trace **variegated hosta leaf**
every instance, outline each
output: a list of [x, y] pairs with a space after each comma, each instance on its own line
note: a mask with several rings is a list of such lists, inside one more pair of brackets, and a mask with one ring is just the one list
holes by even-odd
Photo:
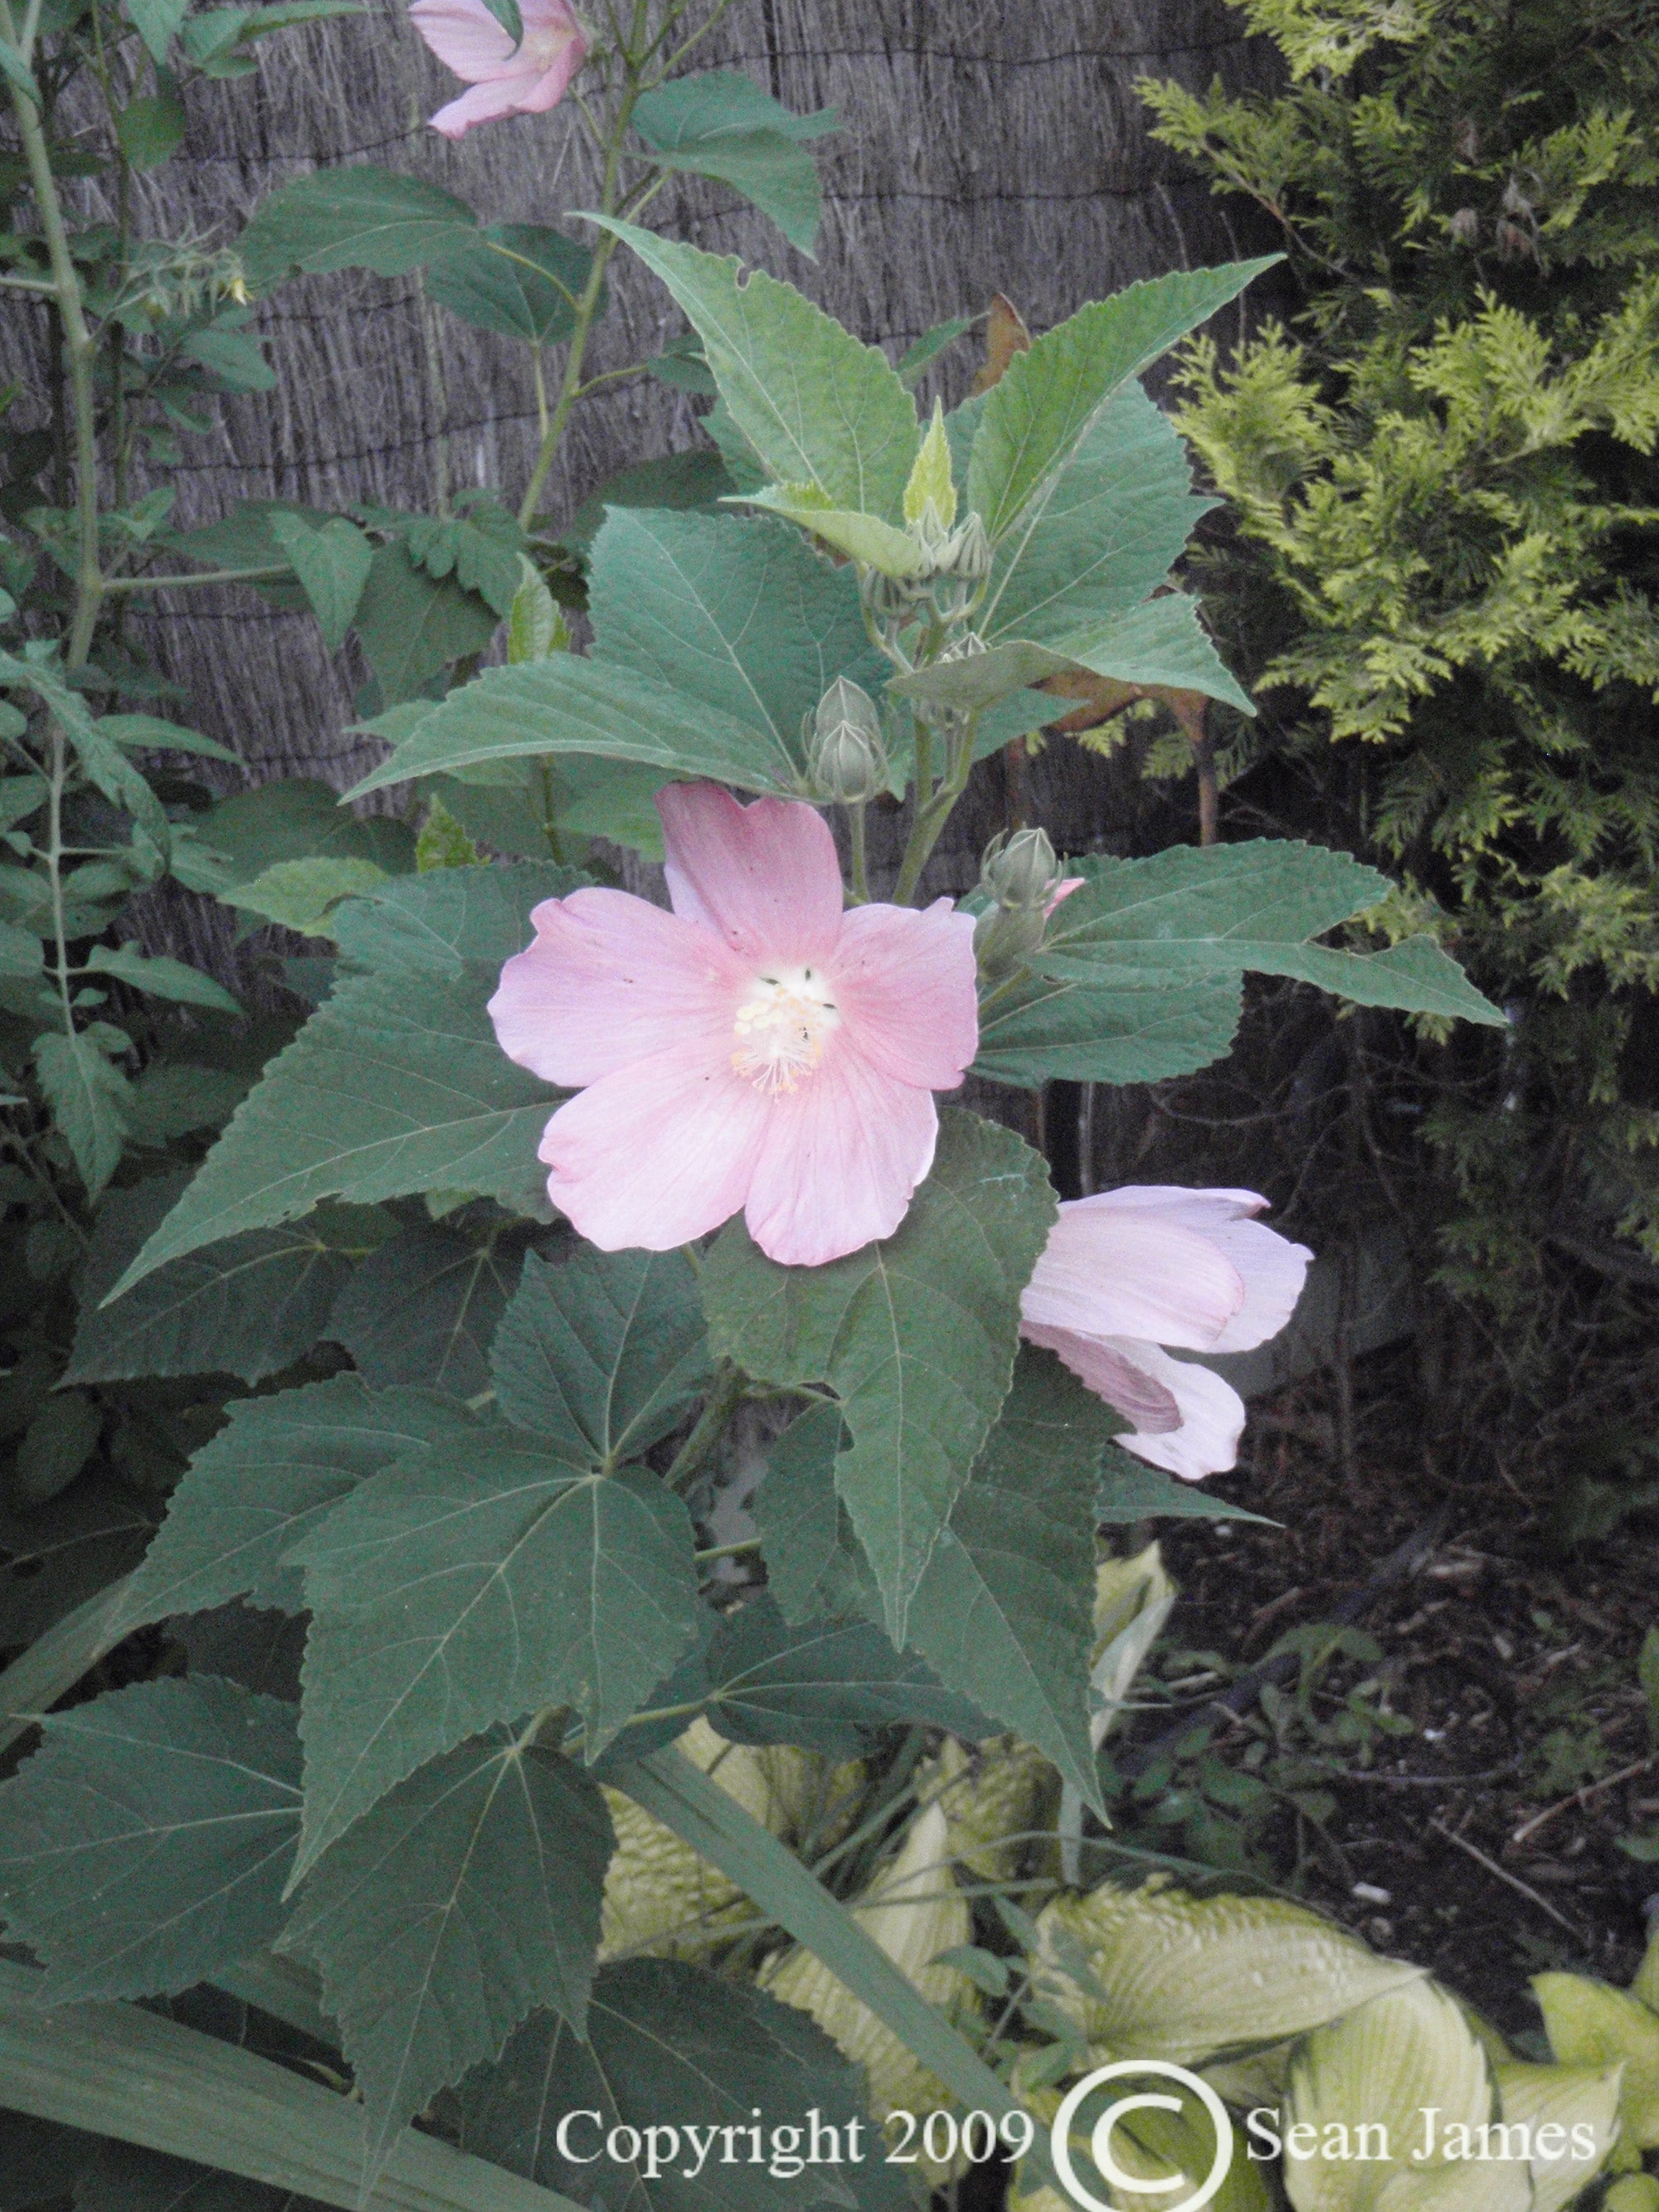
[[1173, 1608], [1178, 1593], [1163, 1566], [1159, 1546], [1155, 1542], [1129, 1559], [1103, 1559], [1097, 1567], [1094, 1617], [1095, 1639], [1091, 1655], [1091, 1736], [1097, 1748], [1103, 1742], [1127, 1698], [1134, 1680]]
[[1038, 1834], [1053, 1832], [1060, 1792], [1059, 1776], [1050, 1762], [1032, 1747], [1009, 1735], [989, 1740], [971, 1754], [952, 1738], [946, 1738], [938, 1759], [935, 1800], [945, 1812], [947, 1853], [985, 1881], [1010, 1881], [1029, 1863], [1045, 1874], [1053, 1872], [1053, 1844], [1038, 1844]]
[[[751, 1916], [741, 1892], [656, 1819], [618, 1790], [605, 1790], [617, 1838], [605, 1885], [601, 1960], [634, 1954], [695, 1958], [704, 1953], [723, 1926]], [[832, 1766], [826, 1758], [788, 1746], [751, 1747], [730, 1744], [700, 1717], [678, 1741], [678, 1748], [770, 1832], [796, 1846], [811, 1832], [823, 1849], [844, 1832], [865, 1778], [860, 1761]]]
[[1420, 1978], [1422, 1969], [1381, 1958], [1311, 1912], [1272, 1899], [1223, 1896], [1206, 1900], [1151, 1883], [1134, 1891], [1103, 1887], [1083, 1898], [1057, 1898], [1040, 1916], [1039, 1982], [1044, 1991], [1079, 2023], [1091, 2046], [1110, 2056], [1160, 2057], [1184, 2064], [1239, 2045], [1257, 2044], [1305, 2031]]
[[[1084, 2188], [1117, 2212], [1139, 2212], [1179, 2194], [1185, 2201], [1206, 2184], [1215, 2157], [1214, 2126], [1195, 2096], [1164, 2077], [1127, 2077], [1086, 2101], [1068, 2131], [1073, 2170]], [[1124, 2116], [1112, 2130], [1108, 2148], [1121, 2172], [1142, 2186], [1131, 2190], [1115, 2188], [1094, 2162], [1091, 2137], [1093, 2125], [1113, 2097], [1147, 2093], [1178, 2095], [1182, 2109], [1175, 2114], [1149, 2108]], [[1211, 2212], [1272, 2212], [1275, 2202], [1261, 2166], [1243, 2156], [1235, 2131], [1235, 2154], [1217, 2192], [1207, 2200]], [[1010, 2201], [1012, 2212], [1077, 2212], [1071, 2196], [1038, 2180], [1030, 2157], [1018, 2166]], [[1027, 2093], [1027, 2101], [1035, 2116], [1050, 2124], [1064, 2093], [1058, 2088]]]
[[1488, 2057], [1454, 1998], [1425, 1978], [1378, 1997], [1309, 2037], [1293, 2067], [1280, 2128], [1287, 2148], [1283, 2179], [1295, 2212], [1532, 2212], [1531, 2169], [1524, 2158], [1505, 2159], [1497, 2086]]
[[1547, 1973], [1534, 1978], [1532, 1986], [1541, 2009], [1553, 2053], [1559, 2063], [1578, 2069], [1602, 2069], [1622, 2063], [1625, 2069], [1620, 2100], [1620, 2118], [1627, 2138], [1643, 2150], [1659, 2146], [1659, 2016], [1632, 1994], [1589, 1978], [1565, 1973]]
[[1512, 2063], [1495, 2068], [1504, 2123], [1527, 2130], [1525, 2142], [1533, 2179], [1533, 2212], [1565, 2212], [1604, 2162], [1617, 2132], [1621, 2073], [1617, 2065], [1599, 2071]]
[[[933, 1963], [940, 1954], [971, 1941], [971, 1914], [951, 1874], [947, 1823], [943, 1808], [935, 1801], [915, 1820], [900, 1853], [853, 1907], [854, 1917], [924, 1997], [957, 2021], [973, 2013], [976, 2003], [973, 1985], [957, 1968]], [[898, 2109], [922, 2114], [952, 2104], [951, 2094], [884, 2024], [848, 1992], [815, 1954], [798, 1947], [763, 1979], [772, 1996], [811, 2014], [848, 2057], [866, 2067], [872, 2109], [878, 2121]], [[923, 2156], [918, 2166], [935, 2185], [949, 2179], [951, 2170], [934, 2166]]]

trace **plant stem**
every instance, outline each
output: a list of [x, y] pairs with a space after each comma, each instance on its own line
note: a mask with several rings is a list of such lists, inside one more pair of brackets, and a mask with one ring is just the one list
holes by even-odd
[[867, 867], [866, 802], [860, 801], [849, 808], [852, 895], [854, 904], [870, 903], [871, 896]]
[[143, 574], [101, 579], [100, 588], [103, 595], [283, 579], [293, 574], [289, 564], [281, 563], [253, 567], [161, 575]]
[[669, 1488], [683, 1492], [709, 1458], [730, 1416], [744, 1394], [746, 1379], [733, 1362], [721, 1361], [705, 1405], [691, 1432], [678, 1453], [665, 1478]]
[[[86, 322], [79, 277], [70, 252], [62, 205], [52, 168], [40, 110], [17, 84], [11, 85], [11, 100], [52, 271], [52, 296], [62, 325], [71, 387], [76, 459], [76, 565], [75, 604], [65, 658], [69, 669], [79, 669], [88, 659], [102, 594], [98, 499], [98, 453], [93, 368], [95, 343]], [[9, 0], [0, 0], [0, 34], [21, 49]], [[32, 42], [34, 16], [31, 15], [25, 29]], [[54, 748], [61, 751], [62, 734], [53, 738]]]
[[914, 899], [921, 873], [952, 811], [966, 787], [973, 761], [973, 743], [978, 716], [972, 716], [951, 737], [946, 771], [936, 790], [924, 799], [921, 780], [921, 725], [918, 724], [917, 807], [893, 895], [894, 903], [908, 904]]

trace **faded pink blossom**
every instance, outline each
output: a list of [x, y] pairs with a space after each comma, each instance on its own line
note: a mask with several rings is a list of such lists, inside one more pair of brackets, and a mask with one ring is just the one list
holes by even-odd
[[414, 0], [410, 15], [421, 37], [438, 58], [471, 87], [431, 117], [432, 126], [452, 140], [461, 138], [474, 125], [512, 114], [549, 111], [559, 102], [587, 56], [587, 36], [566, 0], [521, 0], [522, 41], [515, 50], [508, 33], [480, 0]]
[[534, 909], [535, 942], [507, 963], [489, 1010], [501, 1048], [516, 1062], [579, 1094], [552, 1115], [539, 1149], [553, 1202], [600, 1249], [672, 1249], [713, 1229], [741, 1209], [760, 1248], [781, 1263], [818, 1266], [894, 1231], [932, 1164], [938, 1127], [933, 1091], [956, 1087], [977, 1048], [974, 921], [942, 899], [924, 911], [873, 903], [844, 910], [839, 863], [827, 822], [805, 803], [764, 799], [744, 806], [713, 784], [677, 784], [659, 793], [672, 913], [614, 889], [586, 888]]
[[1054, 1352], [1084, 1382], [1135, 1424], [1134, 1432], [1119, 1439], [1127, 1449], [1183, 1479], [1194, 1480], [1233, 1467], [1245, 1416], [1243, 1403], [1231, 1386], [1202, 1365], [1171, 1358], [1164, 1346], [1227, 1353], [1257, 1347], [1285, 1325], [1299, 1297], [1311, 1254], [1253, 1218], [1267, 1203], [1251, 1191], [1128, 1186], [1060, 1206], [1058, 1221], [1022, 1298], [1022, 1335]]

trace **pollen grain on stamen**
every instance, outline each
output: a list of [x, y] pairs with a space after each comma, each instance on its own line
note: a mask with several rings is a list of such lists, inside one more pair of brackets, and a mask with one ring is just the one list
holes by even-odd
[[734, 1018], [734, 1046], [731, 1063], [735, 1072], [775, 1097], [792, 1092], [819, 1069], [828, 1037], [839, 1024], [840, 1014], [829, 995], [825, 980], [810, 968], [786, 969], [757, 977]]

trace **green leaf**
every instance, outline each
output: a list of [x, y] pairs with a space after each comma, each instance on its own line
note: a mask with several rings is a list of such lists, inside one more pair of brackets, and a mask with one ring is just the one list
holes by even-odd
[[130, 942], [113, 947], [94, 943], [87, 952], [85, 965], [90, 971], [114, 978], [150, 995], [240, 1017], [243, 1010], [235, 997], [211, 977], [171, 957], [146, 955]]
[[191, 331], [180, 343], [179, 356], [206, 369], [214, 380], [214, 388], [233, 394], [276, 390], [279, 379], [264, 358], [261, 337], [237, 328], [212, 327]]
[[1109, 300], [1087, 306], [1016, 356], [988, 397], [973, 447], [968, 483], [968, 507], [980, 514], [994, 541], [1001, 539], [1069, 455], [1105, 400], [1282, 257], [1275, 255], [1211, 270], [1178, 271], [1129, 287]]
[[349, 854], [278, 861], [249, 882], [234, 884], [222, 894], [223, 902], [305, 936], [330, 936], [329, 917], [341, 901], [373, 892], [389, 878], [375, 861]]
[[1024, 1346], [1018, 1355], [1012, 1389], [918, 1587], [910, 1617], [911, 1639], [949, 1686], [969, 1697], [1046, 1754], [1070, 1785], [1101, 1811], [1086, 1699], [1092, 1632], [1095, 1502], [1104, 1442], [1118, 1425], [1115, 1418], [1049, 1354]]
[[638, 100], [631, 119], [660, 166], [728, 182], [776, 223], [789, 241], [811, 258], [822, 207], [817, 169], [801, 143], [838, 127], [834, 110], [807, 117], [795, 117], [742, 75], [717, 70], [651, 88]]
[[1109, 678], [1145, 686], [1189, 690], [1221, 701], [1253, 717], [1255, 705], [1224, 665], [1200, 622], [1197, 603], [1182, 592], [1171, 592], [1057, 641], [1054, 648], [1079, 667]]
[[96, 2003], [40, 2011], [35, 2002], [36, 1972], [0, 1960], [0, 2072], [12, 2108], [203, 2164], [353, 2212], [574, 2212], [573, 2203], [411, 2130], [400, 2138], [379, 2187], [364, 2205], [360, 2195], [363, 2121], [360, 2106], [295, 2071], [131, 2005]]
[[1005, 636], [1049, 641], [1071, 635], [1091, 622], [1136, 607], [1168, 575], [1198, 521], [1216, 502], [1193, 496], [1187, 449], [1166, 416], [1138, 386], [1130, 384], [1108, 399], [1056, 476], [1050, 495], [1000, 544], [979, 629], [989, 639]]
[[141, 36], [154, 61], [159, 65], [166, 64], [172, 39], [177, 34], [189, 9], [190, 0], [123, 0], [124, 10]]
[[43, 957], [41, 940], [31, 933], [9, 923], [0, 923], [0, 976], [13, 977], [32, 980], [40, 973]]
[[1190, 1483], [1182, 1482], [1120, 1448], [1109, 1451], [1095, 1507], [1095, 1518], [1108, 1525], [1128, 1525], [1156, 1518], [1183, 1518], [1254, 1522], [1267, 1526], [1280, 1525]]
[[162, 165], [177, 151], [186, 133], [187, 119], [184, 106], [176, 90], [170, 86], [155, 94], [131, 97], [117, 118], [117, 137], [123, 155], [131, 167], [141, 172]]
[[[847, 2189], [862, 2205], [872, 2183], [893, 2178], [871, 2160], [877, 2140], [865, 2118], [860, 2075], [810, 2018], [751, 1985], [678, 1960], [639, 1958], [602, 1969], [594, 1983], [586, 2045], [558, 2019], [537, 2018], [514, 2036], [494, 2063], [478, 2068], [459, 2089], [462, 2144], [512, 2172], [608, 2203], [614, 2197], [638, 2212], [793, 2212]], [[846, 2155], [848, 2121], [859, 2118], [866, 2162], [776, 2175], [748, 2157], [752, 2117], [803, 2123], [814, 2108]], [[648, 2174], [647, 2157], [592, 2167], [580, 2164], [614, 2127], [672, 2129], [683, 2149]], [[717, 2135], [701, 2166], [683, 2130], [737, 2127], [726, 2159]], [[559, 2153], [559, 2124], [568, 2112], [597, 2112], [599, 2125], [580, 2120], [566, 2133], [571, 2158]]]
[[300, 1824], [300, 1749], [294, 1708], [207, 1676], [136, 1684], [48, 1718], [42, 1747], [0, 1790], [0, 1904], [9, 1933], [27, 1942], [47, 1967], [40, 1997], [46, 2004], [175, 1993], [270, 1943], [283, 1923], [282, 1891]]
[[489, 1346], [507, 1305], [523, 1249], [520, 1237], [477, 1238], [436, 1223], [405, 1228], [379, 1248], [343, 1285], [327, 1322], [326, 1334], [343, 1346], [371, 1388], [417, 1383], [468, 1400], [489, 1386]]
[[1089, 881], [1061, 906], [1031, 967], [1045, 977], [1092, 985], [1165, 982], [1251, 971], [1293, 976], [1367, 1003], [1468, 1018], [1501, 1026], [1505, 1018], [1480, 995], [1440, 950], [1422, 938], [1370, 956], [1334, 951], [1309, 940], [1377, 904], [1389, 889], [1388, 879], [1340, 854], [1288, 841], [1258, 840], [1226, 847], [1176, 847], [1143, 861], [1081, 860], [1075, 865]]
[[106, 2140], [76, 2185], [74, 2212], [316, 2212], [317, 2199], [302, 2200], [264, 2185], [214, 2171], [198, 2164]]
[[214, 759], [239, 768], [243, 765], [240, 756], [223, 745], [193, 731], [152, 715], [137, 713], [100, 716], [97, 726], [100, 733], [118, 744], [142, 750], [162, 750]]
[[917, 540], [878, 517], [841, 507], [811, 485], [766, 486], [743, 495], [750, 503], [794, 524], [858, 563], [893, 578], [904, 579], [921, 574], [929, 565]]
[[82, 1394], [54, 1391], [39, 1406], [17, 1448], [9, 1487], [20, 1505], [41, 1505], [58, 1495], [82, 1473], [100, 1441], [103, 1419], [94, 1402]]
[[793, 289], [757, 270], [743, 283], [737, 258], [714, 256], [611, 218], [594, 218], [629, 245], [665, 283], [703, 339], [708, 363], [736, 425], [778, 483], [814, 485], [835, 507], [872, 514], [896, 525], [901, 520], [902, 493], [921, 440], [914, 403], [880, 351], [865, 345]]
[[492, 668], [453, 693], [398, 738], [392, 756], [347, 794], [353, 799], [424, 774], [458, 772], [481, 763], [585, 753], [658, 768], [669, 776], [702, 777], [763, 793], [793, 789], [771, 744], [751, 725], [712, 711], [659, 678], [601, 659], [561, 653], [542, 661]]
[[720, 1619], [706, 1659], [711, 1692], [707, 1717], [719, 1732], [737, 1743], [790, 1743], [843, 1759], [859, 1752], [866, 1733], [900, 1721], [940, 1727], [975, 1741], [990, 1730], [976, 1705], [943, 1685], [932, 1668], [913, 1652], [901, 1656], [873, 1622], [821, 1619], [790, 1626], [769, 1593], [762, 1592]]
[[1238, 1022], [1242, 994], [1237, 980], [1226, 975], [1200, 976], [1185, 983], [1158, 983], [1131, 972], [1096, 985], [1061, 982], [1027, 974], [998, 990], [982, 1006], [975, 1073], [993, 1080], [1035, 1089], [1051, 1079], [1121, 1084], [1158, 1081], [1207, 1066], [1227, 1053]]
[[582, 879], [550, 864], [444, 870], [389, 884], [383, 896], [342, 907], [334, 926], [347, 956], [383, 957], [387, 970], [343, 981], [240, 1107], [180, 1202], [110, 1295], [116, 1296], [164, 1262], [230, 1236], [294, 1218], [327, 1196], [366, 1202], [436, 1188], [477, 1190], [522, 1212], [534, 1209], [545, 1179], [535, 1151], [556, 1097], [501, 1054], [486, 1009], [504, 960], [531, 939], [530, 909], [544, 897], [562, 896]]
[[974, 319], [957, 316], [932, 326], [908, 348], [896, 366], [896, 373], [907, 389], [914, 389], [937, 357], [974, 327]]
[[121, 1159], [127, 1136], [125, 1105], [128, 1086], [124, 1075], [85, 1033], [48, 1032], [35, 1041], [34, 1062], [37, 1076], [80, 1172], [88, 1199], [97, 1199]]
[[575, 303], [587, 279], [592, 257], [586, 250], [556, 230], [538, 225], [492, 223], [434, 262], [425, 279], [429, 297], [472, 325], [542, 347], [561, 343], [573, 333]]
[[282, 778], [216, 802], [205, 818], [204, 834], [208, 843], [225, 855], [232, 868], [232, 882], [250, 883], [274, 865], [311, 858], [365, 860], [390, 874], [410, 872], [414, 867], [414, 836], [406, 824], [388, 817], [357, 817], [341, 805], [338, 793], [327, 784], [313, 778]]
[[767, 1586], [787, 1621], [799, 1625], [822, 1616], [836, 1619], [881, 1616], [881, 1599], [836, 1486], [836, 1461], [846, 1438], [839, 1405], [822, 1401], [799, 1414], [770, 1449], [764, 1476], [750, 1507], [762, 1538], [767, 1569]]
[[481, 597], [501, 620], [508, 618], [523, 580], [525, 536], [517, 521], [492, 493], [478, 490], [458, 495], [459, 512], [436, 517], [367, 505], [356, 511], [371, 526], [386, 531], [403, 546], [416, 566], [434, 580], [453, 579], [464, 590]]
[[587, 550], [604, 524], [608, 507], [641, 508], [672, 512], [698, 511], [718, 514], [720, 500], [738, 489], [720, 453], [703, 448], [665, 454], [626, 468], [605, 480], [580, 505], [560, 533], [560, 543], [580, 552]]
[[670, 1748], [614, 1767], [610, 1779], [736, 1885], [765, 1913], [820, 1959], [848, 1990], [870, 2009], [967, 2108], [983, 2108], [996, 2117], [1019, 2108], [1012, 2093], [941, 2014], [926, 2002], [851, 1914], [777, 1838], [678, 1751]]
[[425, 696], [432, 681], [458, 659], [482, 652], [493, 637], [501, 618], [495, 609], [450, 576], [436, 577], [416, 563], [403, 544], [391, 543], [376, 549], [356, 609], [354, 628], [386, 708]]
[[765, 520], [611, 509], [594, 545], [589, 571], [589, 610], [599, 653], [765, 735], [774, 775], [787, 788], [805, 775], [800, 726], [839, 674], [878, 693], [885, 668], [866, 635], [854, 574], [830, 567], [811, 553], [797, 532]]
[[241, 234], [236, 246], [252, 289], [264, 292], [292, 275], [360, 267], [383, 276], [403, 276], [467, 244], [477, 228], [477, 218], [468, 204], [434, 184], [367, 164], [322, 169], [284, 185], [264, 198]]
[[107, 1632], [115, 1640], [136, 1626], [176, 1613], [204, 1610], [243, 1596], [254, 1606], [298, 1613], [304, 1603], [301, 1575], [281, 1563], [286, 1550], [362, 1482], [404, 1455], [461, 1426], [471, 1434], [465, 1415], [446, 1399], [413, 1389], [371, 1394], [356, 1376], [344, 1375], [278, 1395], [233, 1401], [224, 1427], [197, 1453], [169, 1501], [166, 1517], [145, 1559], [122, 1595]]
[[367, 2108], [366, 2185], [378, 2179], [398, 2134], [433, 2097], [480, 2061], [490, 2059], [533, 2008], [552, 2007], [582, 2033], [599, 1932], [601, 1893], [614, 1835], [599, 1788], [569, 1760], [519, 1746], [511, 1729], [498, 1729], [424, 1766], [385, 1798], [330, 1850], [304, 1883], [280, 1948], [314, 1962]]
[[304, 1711], [307, 1794], [302, 1872], [389, 1788], [466, 1735], [542, 1708], [569, 1704], [583, 1723], [594, 1756], [678, 1658], [693, 1635], [697, 1609], [690, 1522], [680, 1500], [654, 1476], [638, 1469], [606, 1477], [571, 1465], [512, 1431], [482, 1430], [410, 1455], [362, 1486], [286, 1554], [306, 1570], [306, 1598], [315, 1616], [307, 1651]]
[[300, 514], [277, 512], [270, 518], [270, 534], [294, 569], [316, 615], [325, 647], [331, 652], [340, 648], [357, 609], [374, 560], [374, 550], [364, 533], [346, 519], [338, 516], [315, 528]]
[[949, 1514], [1011, 1384], [1018, 1337], [1019, 1298], [1054, 1219], [1054, 1203], [1041, 1159], [1014, 1134], [957, 1110], [943, 1113], [935, 1164], [895, 1236], [822, 1267], [782, 1267], [763, 1256], [738, 1219], [726, 1225], [706, 1260], [702, 1285], [714, 1344], [757, 1378], [787, 1386], [826, 1384], [836, 1393], [853, 1442], [836, 1462], [836, 1483], [880, 1585], [890, 1636], [902, 1649], [908, 1605]]
[[612, 1464], [640, 1455], [674, 1426], [711, 1375], [705, 1323], [691, 1267], [683, 1254], [626, 1250], [605, 1254], [585, 1243], [558, 1262], [527, 1255], [520, 1283], [495, 1338], [490, 1361], [498, 1406], [507, 1419], [546, 1437], [551, 1447], [579, 1463]]

